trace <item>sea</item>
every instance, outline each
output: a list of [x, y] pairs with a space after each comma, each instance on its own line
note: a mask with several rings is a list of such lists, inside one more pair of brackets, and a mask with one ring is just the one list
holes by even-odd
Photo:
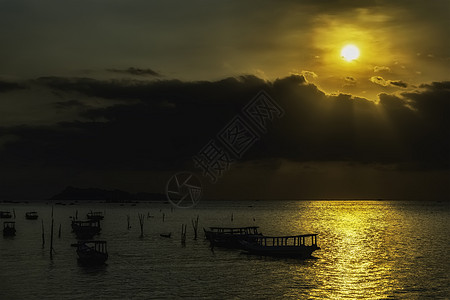
[[[0, 203], [0, 210], [14, 212], [15, 218], [0, 221], [15, 221], [17, 233], [13, 238], [0, 237], [0, 300], [15, 299], [450, 299], [450, 203], [445, 201], [367, 201], [341, 200], [304, 201], [268, 200], [214, 201], [202, 200], [195, 208], [183, 209], [174, 207], [169, 203], [156, 202], [124, 203], [82, 202], [60, 204], [52, 203]], [[239, 250], [212, 248], [204, 238], [203, 229], [211, 226], [257, 226], [264, 235], [292, 235], [318, 233], [318, 249], [310, 259], [278, 258], [247, 254]], [[105, 217], [101, 224], [102, 230], [96, 239], [107, 241], [109, 258], [104, 266], [86, 267], [78, 264], [75, 248], [70, 246], [77, 241], [71, 230], [71, 218], [84, 219], [89, 211], [101, 211]], [[39, 220], [25, 220], [26, 211], [37, 211]], [[52, 211], [53, 215], [53, 251], [50, 257]], [[186, 241], [182, 243], [182, 226], [186, 224]], [[198, 216], [197, 240], [193, 225]], [[143, 235], [139, 221], [139, 215], [143, 216]], [[171, 232], [171, 238], [159, 236]]]

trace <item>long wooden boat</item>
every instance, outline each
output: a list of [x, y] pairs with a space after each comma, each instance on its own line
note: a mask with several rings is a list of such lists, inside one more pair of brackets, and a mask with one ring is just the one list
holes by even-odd
[[101, 231], [100, 222], [99, 220], [87, 220], [83, 221], [77, 220], [72, 220], [72, 224], [71, 224], [73, 231], [76, 235], [78, 239], [90, 239]]
[[103, 213], [99, 211], [95, 212], [91, 211], [92, 212], [87, 213], [87, 219], [94, 220], [103, 220], [104, 218]]
[[12, 218], [12, 216], [11, 212], [7, 211], [0, 211], [0, 218]]
[[15, 222], [11, 222], [7, 221], [3, 223], [3, 236], [15, 236], [16, 232], [15, 226]]
[[26, 218], [26, 219], [30, 220], [34, 220], [38, 219], [38, 215], [37, 212], [33, 211], [31, 212], [26, 212], [25, 216]]
[[204, 228], [205, 238], [211, 242], [211, 246], [216, 246], [230, 248], [241, 248], [240, 240], [252, 240], [254, 236], [261, 236], [261, 233], [258, 232], [258, 226], [248, 226], [246, 227], [209, 227], [209, 231]]
[[318, 234], [304, 234], [306, 235], [284, 236], [254, 236], [251, 241], [245, 240], [240, 241], [243, 249], [252, 254], [275, 256], [293, 257], [300, 258], [310, 258], [313, 252], [321, 249], [317, 245], [317, 238]]
[[90, 241], [86, 241], [75, 244], [77, 248], [76, 253], [77, 251], [78, 260], [81, 264], [88, 265], [100, 265], [105, 263], [109, 256], [107, 249], [107, 242], [98, 240], [92, 240]]

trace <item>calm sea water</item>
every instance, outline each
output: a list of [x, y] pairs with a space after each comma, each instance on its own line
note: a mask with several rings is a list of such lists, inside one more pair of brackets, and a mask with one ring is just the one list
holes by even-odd
[[[55, 253], [50, 260], [49, 253], [51, 204], [0, 204], [0, 210], [15, 210], [17, 235], [13, 238], [0, 238], [0, 299], [177, 299], [181, 298], [200, 299], [450, 299], [450, 206], [449, 202], [352, 201], [202, 201], [196, 209], [171, 209], [170, 204], [154, 203], [140, 203], [135, 206], [103, 203], [81, 203], [74, 205], [54, 206], [54, 243]], [[243, 254], [239, 251], [215, 248], [213, 252], [203, 237], [202, 228], [210, 226], [244, 226], [258, 225], [264, 235], [278, 235], [318, 233], [320, 250], [314, 253], [315, 258], [304, 260], [263, 257]], [[107, 240], [110, 257], [105, 266], [93, 268], [82, 267], [77, 264], [75, 249], [69, 246], [76, 241], [70, 229], [70, 218], [77, 210], [79, 219], [91, 210], [104, 212], [103, 231], [97, 238]], [[144, 220], [144, 237], [140, 237], [138, 213], [153, 216]], [[181, 224], [188, 224], [186, 246], [180, 245]], [[199, 215], [199, 238], [195, 241], [191, 221]], [[37, 221], [25, 220], [24, 213], [33, 210], [38, 211], [40, 217]], [[46, 243], [42, 249], [41, 228], [42, 218], [44, 222]], [[162, 238], [158, 234], [172, 232], [172, 238]], [[127, 214], [131, 221], [131, 229], [127, 229]], [[58, 239], [58, 230], [61, 223], [61, 235]]]

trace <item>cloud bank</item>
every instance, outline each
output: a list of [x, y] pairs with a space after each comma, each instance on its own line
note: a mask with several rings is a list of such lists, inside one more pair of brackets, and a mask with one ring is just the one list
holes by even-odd
[[[243, 161], [279, 159], [286, 159], [294, 161], [342, 161], [354, 163], [394, 164], [400, 168], [425, 169], [448, 169], [450, 148], [448, 116], [450, 112], [450, 91], [448, 82], [439, 82], [423, 85], [419, 91], [402, 93], [398, 95], [380, 94], [378, 104], [368, 100], [347, 94], [328, 95], [306, 80], [302, 75], [294, 75], [269, 82], [250, 75], [214, 81], [186, 82], [175, 80], [144, 81], [128, 80], [97, 80], [89, 78], [73, 78], [51, 77], [40, 78], [33, 82], [58, 94], [67, 101], [59, 101], [53, 105], [59, 109], [76, 110], [76, 119], [45, 126], [13, 126], [0, 128], [0, 135], [16, 137], [3, 145], [1, 159], [3, 164], [34, 163], [58, 167], [72, 165], [79, 167], [99, 169], [135, 169], [154, 170], [177, 169], [190, 162], [192, 156], [198, 151], [261, 90], [266, 91], [286, 112], [284, 117], [277, 121], [265, 136], [244, 156]], [[101, 98], [110, 103], [100, 107], [85, 105], [91, 98]], [[403, 85], [390, 80], [390, 84]]]

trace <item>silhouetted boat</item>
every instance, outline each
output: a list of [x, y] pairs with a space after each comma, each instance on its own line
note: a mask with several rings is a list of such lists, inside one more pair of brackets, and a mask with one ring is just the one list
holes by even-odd
[[252, 240], [254, 236], [261, 236], [262, 234], [258, 232], [258, 226], [250, 226], [248, 227], [209, 227], [209, 230], [204, 229], [205, 237], [210, 241], [212, 246], [216, 246], [230, 248], [241, 248], [240, 240]]
[[0, 211], [0, 218], [12, 218], [11, 212], [7, 211]]
[[108, 257], [107, 246], [107, 242], [98, 240], [92, 240], [90, 241], [81, 242], [71, 245], [77, 247], [76, 251], [78, 256], [78, 260], [81, 264], [88, 265], [99, 265], [104, 264]]
[[104, 218], [103, 213], [101, 212], [94, 212], [92, 211], [87, 214], [87, 219], [94, 220], [103, 220]]
[[320, 249], [317, 245], [317, 234], [305, 234], [307, 235], [285, 236], [278, 236], [274, 237], [264, 236], [254, 236], [252, 240], [240, 240], [243, 249], [252, 254], [272, 256], [294, 257], [299, 258], [309, 258], [313, 252]]
[[170, 238], [171, 237], [171, 233], [161, 233], [160, 235], [161, 237]]
[[101, 231], [100, 222], [99, 220], [89, 220], [83, 221], [77, 220], [73, 220], [71, 225], [74, 233], [76, 234], [77, 238], [82, 239], [90, 239]]
[[3, 225], [3, 235], [6, 236], [15, 236], [16, 232], [15, 226], [15, 222], [6, 221]]
[[27, 220], [28, 219], [30, 220], [34, 220], [38, 219], [38, 215], [36, 211], [35, 213], [34, 211], [32, 212], [26, 212], [25, 216]]

